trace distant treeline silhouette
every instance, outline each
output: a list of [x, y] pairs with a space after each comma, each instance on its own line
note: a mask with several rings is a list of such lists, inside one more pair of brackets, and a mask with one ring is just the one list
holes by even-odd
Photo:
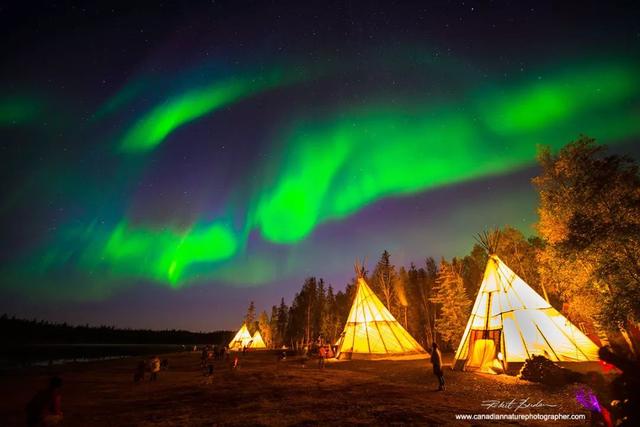
[[96, 327], [87, 325], [73, 326], [66, 323], [53, 323], [42, 320], [32, 320], [18, 319], [5, 314], [0, 317], [0, 333], [4, 345], [41, 344], [182, 344], [187, 345], [210, 344], [221, 344], [226, 343], [233, 337], [234, 331], [193, 332], [184, 330], [119, 329], [113, 326], [100, 326]]

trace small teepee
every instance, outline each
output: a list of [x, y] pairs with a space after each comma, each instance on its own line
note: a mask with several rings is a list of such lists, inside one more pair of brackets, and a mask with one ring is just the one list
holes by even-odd
[[247, 328], [245, 323], [239, 330], [229, 344], [229, 350], [240, 350], [244, 347], [249, 345], [252, 341], [252, 337]]
[[542, 355], [555, 362], [589, 362], [598, 360], [598, 348], [588, 337], [561, 314], [519, 277], [494, 254], [495, 249], [489, 245], [485, 247], [490, 254], [482, 282], [475, 301], [470, 317], [454, 358], [453, 368], [459, 370], [476, 370], [493, 373], [504, 371], [514, 372], [529, 358], [535, 355]]
[[404, 329], [369, 287], [363, 277], [362, 269], [356, 264], [356, 272], [358, 280], [356, 295], [343, 331], [337, 344], [338, 348], [337, 359], [368, 359], [403, 355], [420, 354], [425, 352], [418, 342]]
[[254, 349], [266, 349], [266, 346], [264, 341], [259, 331], [257, 329], [252, 338], [251, 345], [250, 343], [249, 348]]

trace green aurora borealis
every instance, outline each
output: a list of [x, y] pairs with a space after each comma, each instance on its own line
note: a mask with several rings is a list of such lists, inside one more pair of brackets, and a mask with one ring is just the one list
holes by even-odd
[[383, 197], [419, 192], [439, 186], [506, 172], [530, 164], [534, 158], [536, 144], [546, 143], [557, 146], [571, 139], [579, 125], [585, 133], [623, 138], [635, 135], [640, 131], [637, 111], [627, 112], [616, 110], [614, 119], [609, 112], [638, 97], [640, 88], [635, 68], [614, 65], [609, 67], [597, 67], [540, 80], [528, 81], [517, 87], [470, 95], [471, 101], [452, 102], [439, 105], [397, 106], [372, 105], [339, 112], [336, 118], [302, 124], [293, 129], [286, 139], [287, 155], [273, 190], [261, 195], [256, 211], [256, 223], [265, 238], [280, 243], [292, 243], [304, 238], [319, 224], [329, 219], [342, 218]]
[[[126, 152], [145, 152], [153, 149], [163, 142], [173, 131], [189, 122], [242, 99], [273, 88], [294, 82], [299, 76], [279, 70], [275, 70], [268, 74], [255, 77], [233, 78], [211, 84], [204, 87], [190, 89], [170, 98], [154, 107], [141, 118], [126, 132], [121, 142], [121, 149]], [[123, 98], [116, 95], [116, 99]]]
[[[230, 276], [225, 267], [244, 254], [250, 234], [256, 231], [265, 241], [281, 245], [295, 245], [308, 237], [324, 223], [349, 217], [382, 199], [417, 193], [452, 184], [509, 173], [534, 163], [536, 144], [549, 144], [557, 148], [580, 133], [599, 136], [601, 142], [614, 143], [640, 134], [637, 106], [640, 98], [640, 81], [637, 64], [620, 60], [565, 68], [563, 72], [520, 79], [507, 85], [490, 84], [441, 100], [424, 99], [418, 94], [411, 98], [388, 103], [376, 98], [357, 105], [341, 106], [323, 114], [298, 114], [296, 120], [279, 125], [271, 143], [275, 154], [267, 164], [256, 164], [260, 185], [249, 186], [239, 181], [232, 190], [235, 197], [245, 197], [247, 207], [239, 222], [230, 216], [199, 220], [188, 226], [139, 224], [125, 216], [111, 227], [93, 224], [90, 231], [78, 234], [63, 226], [51, 245], [27, 259], [27, 268], [45, 275], [71, 263], [78, 269], [112, 280], [143, 280], [178, 288], [190, 283]], [[263, 79], [231, 79], [196, 89], [190, 89], [150, 108], [115, 141], [117, 156], [150, 156], [174, 132], [203, 116], [216, 114], [216, 110], [268, 90], [291, 84], [292, 80], [274, 73]], [[259, 262], [250, 282], [256, 285], [273, 279], [273, 272], [268, 267], [262, 275]], [[25, 113], [7, 112], [7, 116], [26, 117], [28, 112], [24, 106]], [[86, 294], [93, 298], [109, 289]]]

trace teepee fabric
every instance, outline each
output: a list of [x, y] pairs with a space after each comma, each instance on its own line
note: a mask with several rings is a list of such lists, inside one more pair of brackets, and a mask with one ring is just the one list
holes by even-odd
[[454, 359], [454, 369], [480, 370], [487, 372], [494, 372], [493, 367], [506, 368], [509, 363], [522, 362], [534, 355], [542, 355], [553, 361], [560, 362], [585, 362], [598, 360], [598, 347], [581, 331], [563, 316], [519, 277], [496, 256], [492, 254], [488, 261], [483, 280], [474, 304], [473, 309]]
[[252, 349], [266, 349], [266, 346], [264, 341], [259, 331], [256, 331], [253, 336], [252, 339], [251, 343], [249, 347]]
[[367, 358], [372, 358], [399, 355], [424, 353], [425, 351], [407, 331], [397, 321], [373, 292], [361, 277], [358, 281], [358, 289], [343, 332], [338, 343], [338, 359]]
[[229, 349], [234, 350], [238, 350], [250, 344], [252, 340], [252, 337], [249, 332], [245, 324], [243, 324], [239, 331], [236, 334], [229, 344]]

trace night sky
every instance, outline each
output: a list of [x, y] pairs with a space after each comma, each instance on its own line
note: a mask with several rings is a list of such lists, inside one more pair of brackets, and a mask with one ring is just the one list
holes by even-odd
[[422, 264], [425, 257], [465, 255], [474, 244], [473, 235], [491, 226], [513, 225], [529, 236], [536, 220], [536, 195], [529, 179], [536, 175], [535, 154], [538, 143], [558, 148], [584, 133], [620, 152], [640, 158], [640, 18], [632, 2], [557, 2], [553, 5], [519, 2], [415, 2], [291, 2], [169, 2], [154, 6], [64, 2], [0, 6], [0, 140], [2, 191], [0, 202], [0, 313], [69, 323], [200, 330], [238, 327], [250, 299], [267, 312], [283, 295], [288, 303], [308, 275], [321, 276], [339, 290], [350, 280], [355, 257], [367, 257], [370, 270], [384, 248], [397, 265]]

